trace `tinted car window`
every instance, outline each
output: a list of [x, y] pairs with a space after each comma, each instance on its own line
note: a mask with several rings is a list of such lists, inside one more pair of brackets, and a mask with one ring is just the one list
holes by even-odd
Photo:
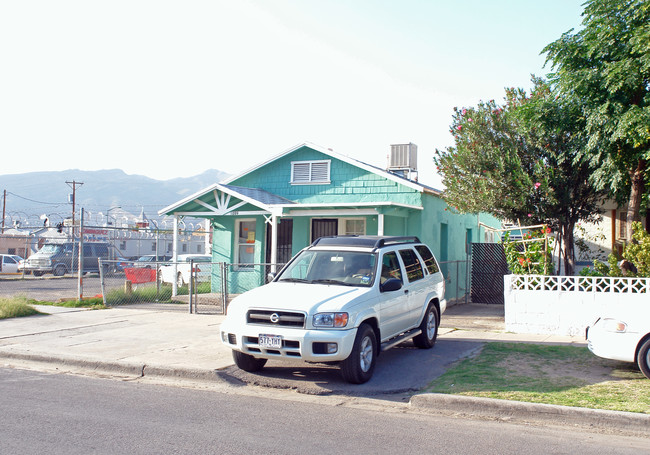
[[417, 245], [419, 246], [414, 246], [424, 261], [425, 265], [430, 273], [435, 273], [439, 271], [439, 268], [435, 260], [433, 255], [427, 246], [423, 245]]
[[108, 249], [107, 245], [96, 245], [94, 246], [95, 250], [95, 256], [100, 257], [104, 257], [108, 256]]
[[413, 250], [409, 249], [405, 249], [399, 251], [401, 257], [404, 263], [406, 269], [406, 273], [409, 281], [410, 282], [416, 281], [424, 277], [424, 273], [419, 259]]
[[402, 276], [399, 262], [397, 256], [396, 252], [387, 252], [383, 257], [382, 264], [381, 279], [381, 283], [382, 283], [391, 278], [396, 278], [402, 281]]

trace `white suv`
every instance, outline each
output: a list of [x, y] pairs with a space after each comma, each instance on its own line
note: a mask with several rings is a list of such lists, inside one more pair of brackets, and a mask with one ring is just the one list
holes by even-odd
[[343, 378], [350, 383], [364, 383], [371, 378], [379, 353], [411, 338], [417, 347], [427, 349], [433, 347], [437, 338], [440, 316], [446, 309], [444, 278], [430, 249], [414, 237], [339, 236], [321, 238], [295, 256], [269, 284], [252, 290], [234, 299], [228, 307], [227, 315], [221, 327], [222, 342], [233, 349], [234, 361], [239, 368], [251, 372], [262, 369], [268, 359], [302, 360], [309, 362], [340, 362]]

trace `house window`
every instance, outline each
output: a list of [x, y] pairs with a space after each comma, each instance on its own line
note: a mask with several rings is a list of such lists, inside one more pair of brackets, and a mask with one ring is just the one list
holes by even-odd
[[291, 184], [330, 184], [330, 160], [323, 160], [321, 161], [307, 161], [291, 162]]
[[182, 248], [181, 248], [183, 253], [187, 253], [187, 244], [183, 243], [185, 244], [182, 244]]
[[151, 246], [151, 250], [152, 252], [156, 252], [156, 243], [152, 243]]
[[235, 263], [240, 265], [247, 264], [252, 264], [255, 262], [256, 252], [256, 223], [254, 219], [248, 220], [238, 220], [236, 223], [236, 228], [235, 239], [236, 243], [235, 248]]
[[122, 241], [121, 240], [119, 249], [124, 251], [125, 250], [127, 249], [127, 243], [126, 241]]
[[358, 218], [356, 219], [343, 219], [339, 226], [341, 226], [342, 230], [339, 235], [365, 235], [366, 231], [366, 227], [365, 218]]
[[196, 245], [196, 252], [199, 253], [203, 253], [203, 244], [200, 243]]

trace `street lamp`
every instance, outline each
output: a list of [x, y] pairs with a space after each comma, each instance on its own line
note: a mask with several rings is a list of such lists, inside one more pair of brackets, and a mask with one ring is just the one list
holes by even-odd
[[[106, 227], [108, 228], [109, 225], [111, 225], [109, 215], [111, 210], [121, 209], [121, 206], [113, 206], [108, 209], [106, 213]], [[110, 244], [114, 247], [115, 247], [115, 231], [116, 230], [112, 229], [109, 231], [109, 239], [111, 240]], [[111, 249], [109, 253], [109, 258], [113, 259], [113, 250]], [[110, 234], [111, 232], [112, 234], [111, 236]]]
[[109, 215], [111, 210], [120, 209], [121, 209], [121, 206], [115, 206], [110, 208], [109, 208], [106, 213], [106, 226], [107, 226], [111, 225]]

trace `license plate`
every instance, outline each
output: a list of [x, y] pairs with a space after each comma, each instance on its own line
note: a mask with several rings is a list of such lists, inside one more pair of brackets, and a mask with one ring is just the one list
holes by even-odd
[[275, 335], [263, 334], [259, 335], [258, 343], [261, 348], [282, 349], [282, 340], [281, 336]]

